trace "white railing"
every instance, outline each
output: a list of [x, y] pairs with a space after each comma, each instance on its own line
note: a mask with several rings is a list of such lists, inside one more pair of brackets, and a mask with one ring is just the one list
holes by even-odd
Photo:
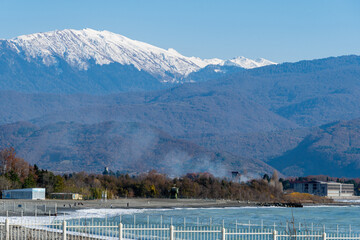
[[61, 221], [49, 223], [19, 222], [14, 222], [6, 219], [4, 223], [0, 223], [0, 239], [8, 240], [19, 239], [26, 239], [39, 240], [43, 239], [56, 240], [87, 239], [112, 239], [127, 240], [131, 239], [144, 240], [153, 240], [157, 239], [170, 240], [238, 240], [315, 240], [360, 240], [360, 233], [332, 233], [308, 231], [300, 232], [295, 229], [287, 231], [279, 231], [267, 229], [234, 229], [222, 227], [215, 227], [205, 226], [193, 227], [166, 225], [133, 225], [98, 222], [86, 224], [85, 222], [73, 222]]
[[10, 216], [21, 216], [25, 215], [32, 216], [57, 214], [57, 209], [58, 207], [56, 202], [54, 203], [41, 203], [33, 202], [13, 201], [9, 201], [11, 200], [5, 201], [3, 200], [0, 204], [0, 211], [1, 215]]

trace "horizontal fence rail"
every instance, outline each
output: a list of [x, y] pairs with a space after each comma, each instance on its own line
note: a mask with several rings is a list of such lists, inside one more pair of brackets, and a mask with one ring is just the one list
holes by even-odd
[[7, 218], [4, 223], [0, 223], [0, 240], [26, 239], [37, 240], [47, 239], [54, 240], [60, 240], [111, 239], [128, 240], [132, 239], [141, 240], [203, 240], [207, 239], [212, 240], [305, 240], [360, 240], [360, 234], [351, 232], [345, 233], [327, 233], [324, 231], [300, 231], [297, 229], [290, 229], [287, 231], [279, 231], [267, 229], [250, 229], [244, 228], [234, 229], [216, 226], [196, 226], [188, 227], [184, 226], [162, 225], [135, 225], [118, 223], [94, 222], [69, 221], [65, 220], [46, 223], [37, 223], [31, 220], [25, 221], [11, 221]]
[[0, 203], [0, 211], [1, 215], [10, 216], [24, 216], [22, 215], [35, 216], [48, 215], [57, 214], [57, 210], [58, 208], [57, 203], [46, 203], [26, 202], [6, 201]]

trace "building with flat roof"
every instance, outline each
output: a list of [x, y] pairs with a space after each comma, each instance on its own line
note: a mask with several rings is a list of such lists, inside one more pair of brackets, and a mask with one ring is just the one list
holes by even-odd
[[16, 189], [6, 190], [2, 190], [2, 198], [5, 199], [28, 199], [35, 200], [39, 199], [41, 200], [45, 200], [45, 188], [28, 188], [24, 189]]
[[354, 185], [352, 184], [347, 184], [335, 182], [312, 181], [311, 181], [298, 181], [294, 182], [294, 192], [307, 193], [321, 196], [336, 197], [349, 197], [354, 196]]
[[51, 193], [50, 196], [53, 199], [65, 199], [78, 200], [82, 200], [83, 198], [83, 196], [81, 194], [77, 193]]

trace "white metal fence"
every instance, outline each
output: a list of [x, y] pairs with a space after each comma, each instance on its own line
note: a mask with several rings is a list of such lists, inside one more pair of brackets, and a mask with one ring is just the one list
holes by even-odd
[[7, 218], [4, 223], [0, 223], [0, 239], [8, 240], [23, 239], [41, 240], [44, 239], [54, 240], [91, 239], [114, 239], [127, 240], [131, 239], [144, 240], [202, 240], [208, 239], [213, 240], [296, 240], [360, 240], [360, 233], [332, 233], [308, 231], [299, 232], [299, 229], [290, 229], [287, 231], [279, 231], [267, 229], [229, 229], [222, 227], [212, 227], [208, 226], [190, 227], [167, 225], [133, 225], [99, 222], [91, 223], [71, 221], [67, 222], [66, 220], [49, 223], [38, 223], [31, 221], [11, 221]]
[[3, 201], [1, 202], [0, 203], [0, 213], [1, 215], [10, 216], [18, 216], [27, 215], [34, 216], [41, 215], [56, 214], [57, 212], [57, 203], [40, 203], [34, 202], [28, 201], [30, 202], [10, 201]]

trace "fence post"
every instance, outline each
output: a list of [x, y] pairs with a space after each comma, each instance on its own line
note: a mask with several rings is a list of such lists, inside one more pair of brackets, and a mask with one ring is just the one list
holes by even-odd
[[174, 240], [174, 228], [171, 224], [170, 229], [170, 240]]
[[273, 232], [273, 240], [277, 240], [277, 231], [275, 229]]
[[9, 220], [10, 219], [6, 218], [5, 223], [5, 239], [8, 240], [10, 239], [10, 231]]
[[327, 239], [326, 234], [324, 231], [323, 236], [323, 240], [326, 240]]
[[226, 240], [226, 230], [223, 226], [222, 231], [222, 240]]
[[122, 240], [123, 238], [123, 225], [121, 222], [118, 227], [119, 231], [119, 240]]
[[63, 238], [61, 239], [66, 240], [67, 239], [67, 235], [66, 237], [67, 233], [67, 225], [66, 220], [63, 220], [63, 225], [62, 223], [63, 231]]

